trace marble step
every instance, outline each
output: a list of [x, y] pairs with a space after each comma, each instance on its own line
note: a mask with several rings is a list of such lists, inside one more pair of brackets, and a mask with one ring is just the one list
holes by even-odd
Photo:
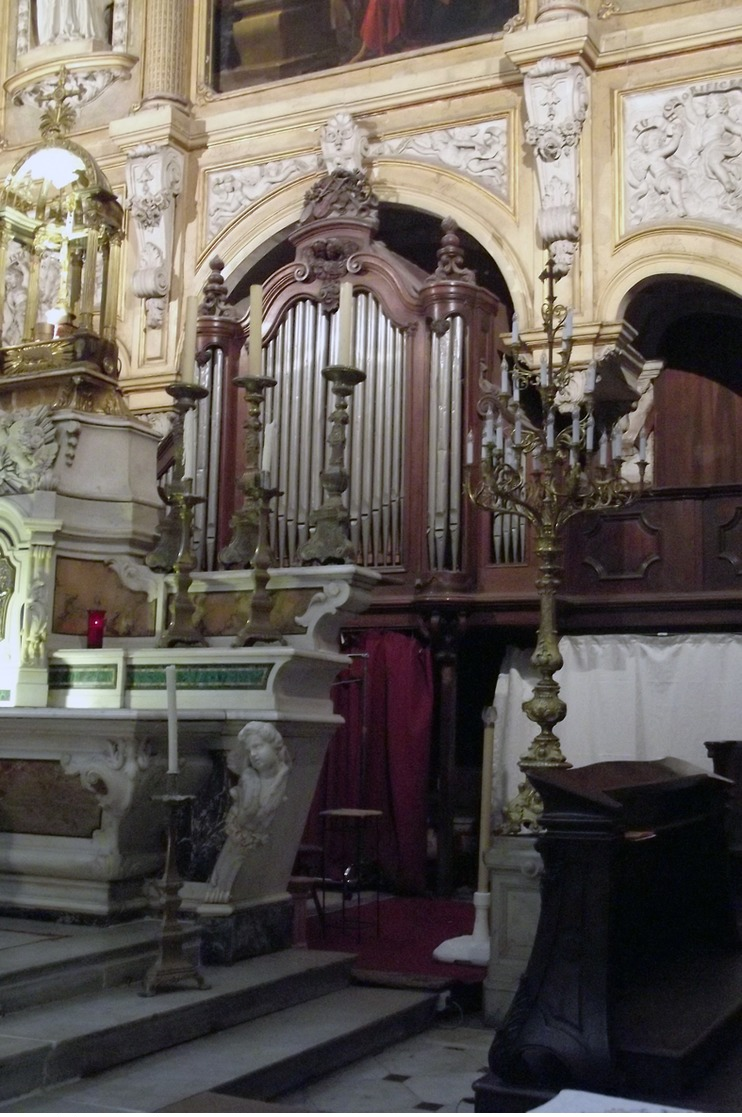
[[[0, 918], [0, 1012], [1, 1016], [37, 1005], [45, 1005], [52, 1001], [102, 990], [141, 979], [157, 955], [160, 921], [155, 919], [145, 919], [104, 927], [73, 925], [12, 917]], [[195, 958], [197, 947], [195, 936], [191, 947], [185, 942], [184, 953]]]
[[[130, 1036], [122, 1036], [119, 1063], [123, 1064], [72, 1083], [35, 1092], [0, 1109], [9, 1112], [84, 1112], [177, 1110], [195, 1095], [213, 1094], [221, 1097], [268, 1100], [430, 1027], [435, 1017], [437, 993], [350, 986], [307, 1001], [281, 1008], [260, 1017], [172, 1047], [129, 1062], [135, 1052], [129, 1046]], [[165, 996], [154, 999], [164, 1003]]]
[[170, 1047], [233, 1028], [261, 1016], [347, 988], [354, 954], [293, 948], [240, 962], [230, 966], [212, 966], [201, 970], [210, 988], [186, 987], [144, 998], [141, 980], [13, 1011], [0, 1019], [0, 1101], [7, 1102], [34, 1091], [79, 1078], [95, 1075], [130, 1060], [142, 1058]]

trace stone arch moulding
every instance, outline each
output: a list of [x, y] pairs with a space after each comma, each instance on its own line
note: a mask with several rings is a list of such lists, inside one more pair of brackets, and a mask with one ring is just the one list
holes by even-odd
[[[374, 191], [382, 202], [396, 202], [442, 217], [452, 217], [459, 227], [477, 240], [499, 268], [522, 322], [528, 320], [532, 285], [527, 269], [517, 250], [518, 226], [512, 215], [503, 203], [493, 195], [485, 194], [487, 206], [483, 206], [483, 190], [472, 181], [435, 167], [415, 163], [415, 180], [412, 184], [404, 173], [411, 166], [386, 162], [374, 165], [371, 179]], [[283, 185], [241, 213], [203, 248], [198, 259], [198, 283], [204, 282], [208, 274], [208, 261], [215, 255], [224, 261], [224, 278], [233, 286], [230, 280], [246, 259], [258, 260], [267, 245], [286, 235], [296, 223], [302, 211], [306, 192], [318, 176], [314, 173]], [[497, 215], [497, 234], [493, 223], [487, 223], [482, 217], [483, 210], [491, 206], [492, 213]], [[447, 191], [441, 192], [442, 174], [451, 183]]]
[[[663, 246], [667, 239], [667, 232], [659, 231], [655, 234], [646, 234], [642, 244], [642, 255], [624, 259], [626, 252], [620, 252], [621, 264], [608, 277], [596, 299], [596, 319], [604, 321], [620, 321], [631, 291], [642, 281], [663, 275], [679, 275], [715, 285], [734, 295], [739, 295], [739, 277], [742, 272], [742, 250], [733, 238], [709, 234], [699, 234], [697, 238], [686, 239], [687, 251], [668, 253]], [[732, 250], [723, 257], [719, 256], [720, 241]]]

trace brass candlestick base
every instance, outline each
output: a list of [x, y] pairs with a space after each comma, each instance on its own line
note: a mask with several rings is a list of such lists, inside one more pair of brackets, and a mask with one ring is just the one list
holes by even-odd
[[182, 882], [178, 874], [175, 853], [178, 831], [178, 817], [183, 804], [192, 800], [193, 796], [177, 793], [177, 775], [168, 774], [169, 789], [164, 795], [152, 796], [154, 800], [165, 804], [168, 810], [167, 843], [165, 867], [162, 881], [163, 909], [159, 943], [158, 956], [144, 977], [143, 996], [151, 996], [159, 992], [176, 990], [186, 983], [194, 983], [199, 990], [211, 988], [200, 973], [183, 955], [183, 943], [188, 931], [177, 918], [181, 903], [179, 892]]
[[329, 465], [321, 474], [321, 482], [327, 495], [322, 506], [311, 513], [310, 522], [314, 532], [298, 551], [302, 565], [337, 563], [345, 563], [355, 558], [355, 549], [349, 537], [349, 514], [341, 496], [349, 486], [349, 476], [345, 467], [346, 429], [348, 422], [348, 400], [355, 386], [367, 379], [364, 371], [352, 367], [337, 365], [322, 369], [322, 375], [330, 384], [336, 400], [334, 409], [330, 417], [332, 425], [328, 440], [331, 450]]
[[252, 559], [252, 565], [254, 572], [254, 588], [250, 604], [250, 611], [247, 621], [236, 637], [233, 646], [238, 647], [272, 643], [285, 644], [285, 638], [278, 628], [271, 622], [272, 602], [272, 594], [267, 590], [270, 566], [274, 565], [274, 557], [270, 546], [269, 535], [270, 504], [273, 498], [281, 495], [280, 490], [269, 487], [261, 481], [258, 486], [260, 501], [258, 528], [258, 543]]

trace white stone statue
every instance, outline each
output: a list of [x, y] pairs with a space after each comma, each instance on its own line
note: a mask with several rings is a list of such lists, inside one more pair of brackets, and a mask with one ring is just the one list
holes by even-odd
[[237, 745], [230, 753], [227, 760], [228, 768], [239, 777], [237, 785], [229, 792], [233, 801], [225, 820], [226, 840], [207, 885], [205, 899], [206, 903], [223, 903], [229, 900], [232, 887], [248, 850], [265, 845], [269, 839], [270, 831], [276, 811], [285, 798], [288, 777], [292, 764], [291, 756], [279, 732], [269, 722], [251, 721], [246, 724], [238, 735]]
[[72, 41], [93, 39], [104, 41], [106, 37], [102, 0], [36, 0], [36, 22], [39, 45], [46, 45]]

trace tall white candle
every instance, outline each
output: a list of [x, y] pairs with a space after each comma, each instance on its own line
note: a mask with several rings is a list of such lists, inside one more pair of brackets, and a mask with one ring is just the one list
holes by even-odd
[[180, 380], [185, 383], [193, 383], [195, 376], [195, 363], [197, 339], [197, 320], [198, 312], [196, 296], [189, 296], [186, 301], [186, 306], [183, 341], [178, 370]]
[[250, 333], [249, 356], [249, 376], [254, 377], [260, 377], [262, 373], [262, 287], [258, 285], [250, 285]]
[[546, 437], [546, 443], [547, 449], [554, 449], [555, 433], [555, 419], [553, 410], [550, 410], [547, 418]]
[[601, 467], [606, 467], [608, 463], [608, 436], [606, 431], [604, 430], [600, 439], [600, 446], [599, 463]]
[[547, 355], [545, 351], [541, 353], [540, 364], [540, 385], [544, 387], [548, 386], [548, 374]]
[[622, 432], [618, 423], [614, 426], [613, 433], [613, 442], [612, 451], [614, 459], [620, 459], [622, 455]]
[[466, 446], [466, 464], [470, 466], [473, 464], [473, 432], [470, 428], [467, 435]]
[[647, 440], [645, 429], [642, 427], [640, 432], [639, 447], [639, 462], [646, 462]]
[[513, 346], [519, 342], [519, 322], [517, 313], [514, 312], [512, 319], [512, 335], [511, 339]]
[[501, 365], [501, 393], [508, 394], [509, 390], [509, 372], [507, 360], [504, 356]]
[[585, 388], [585, 393], [590, 393], [594, 392], [596, 383], [596, 363], [593, 359], [589, 364], [586, 371]]
[[167, 702], [168, 746], [168, 766], [167, 770], [169, 774], [177, 774], [179, 770], [178, 749], [178, 727], [176, 685], [176, 666], [171, 664], [165, 667]]
[[586, 449], [588, 452], [592, 452], [594, 448], [594, 441], [595, 421], [593, 413], [591, 411], [588, 416], [586, 432]]
[[261, 471], [267, 475], [271, 472], [277, 434], [276, 421], [272, 420], [265, 428], [263, 434], [263, 443], [261, 461]]
[[572, 411], [572, 442], [575, 444], [579, 443], [581, 434], [580, 425], [580, 415], [579, 408], [575, 407]]
[[351, 282], [345, 281], [340, 284], [338, 319], [338, 364], [342, 366], [352, 366], [352, 358], [353, 294], [353, 288]]
[[496, 450], [501, 453], [503, 449], [504, 433], [502, 416], [498, 415], [496, 427]]

